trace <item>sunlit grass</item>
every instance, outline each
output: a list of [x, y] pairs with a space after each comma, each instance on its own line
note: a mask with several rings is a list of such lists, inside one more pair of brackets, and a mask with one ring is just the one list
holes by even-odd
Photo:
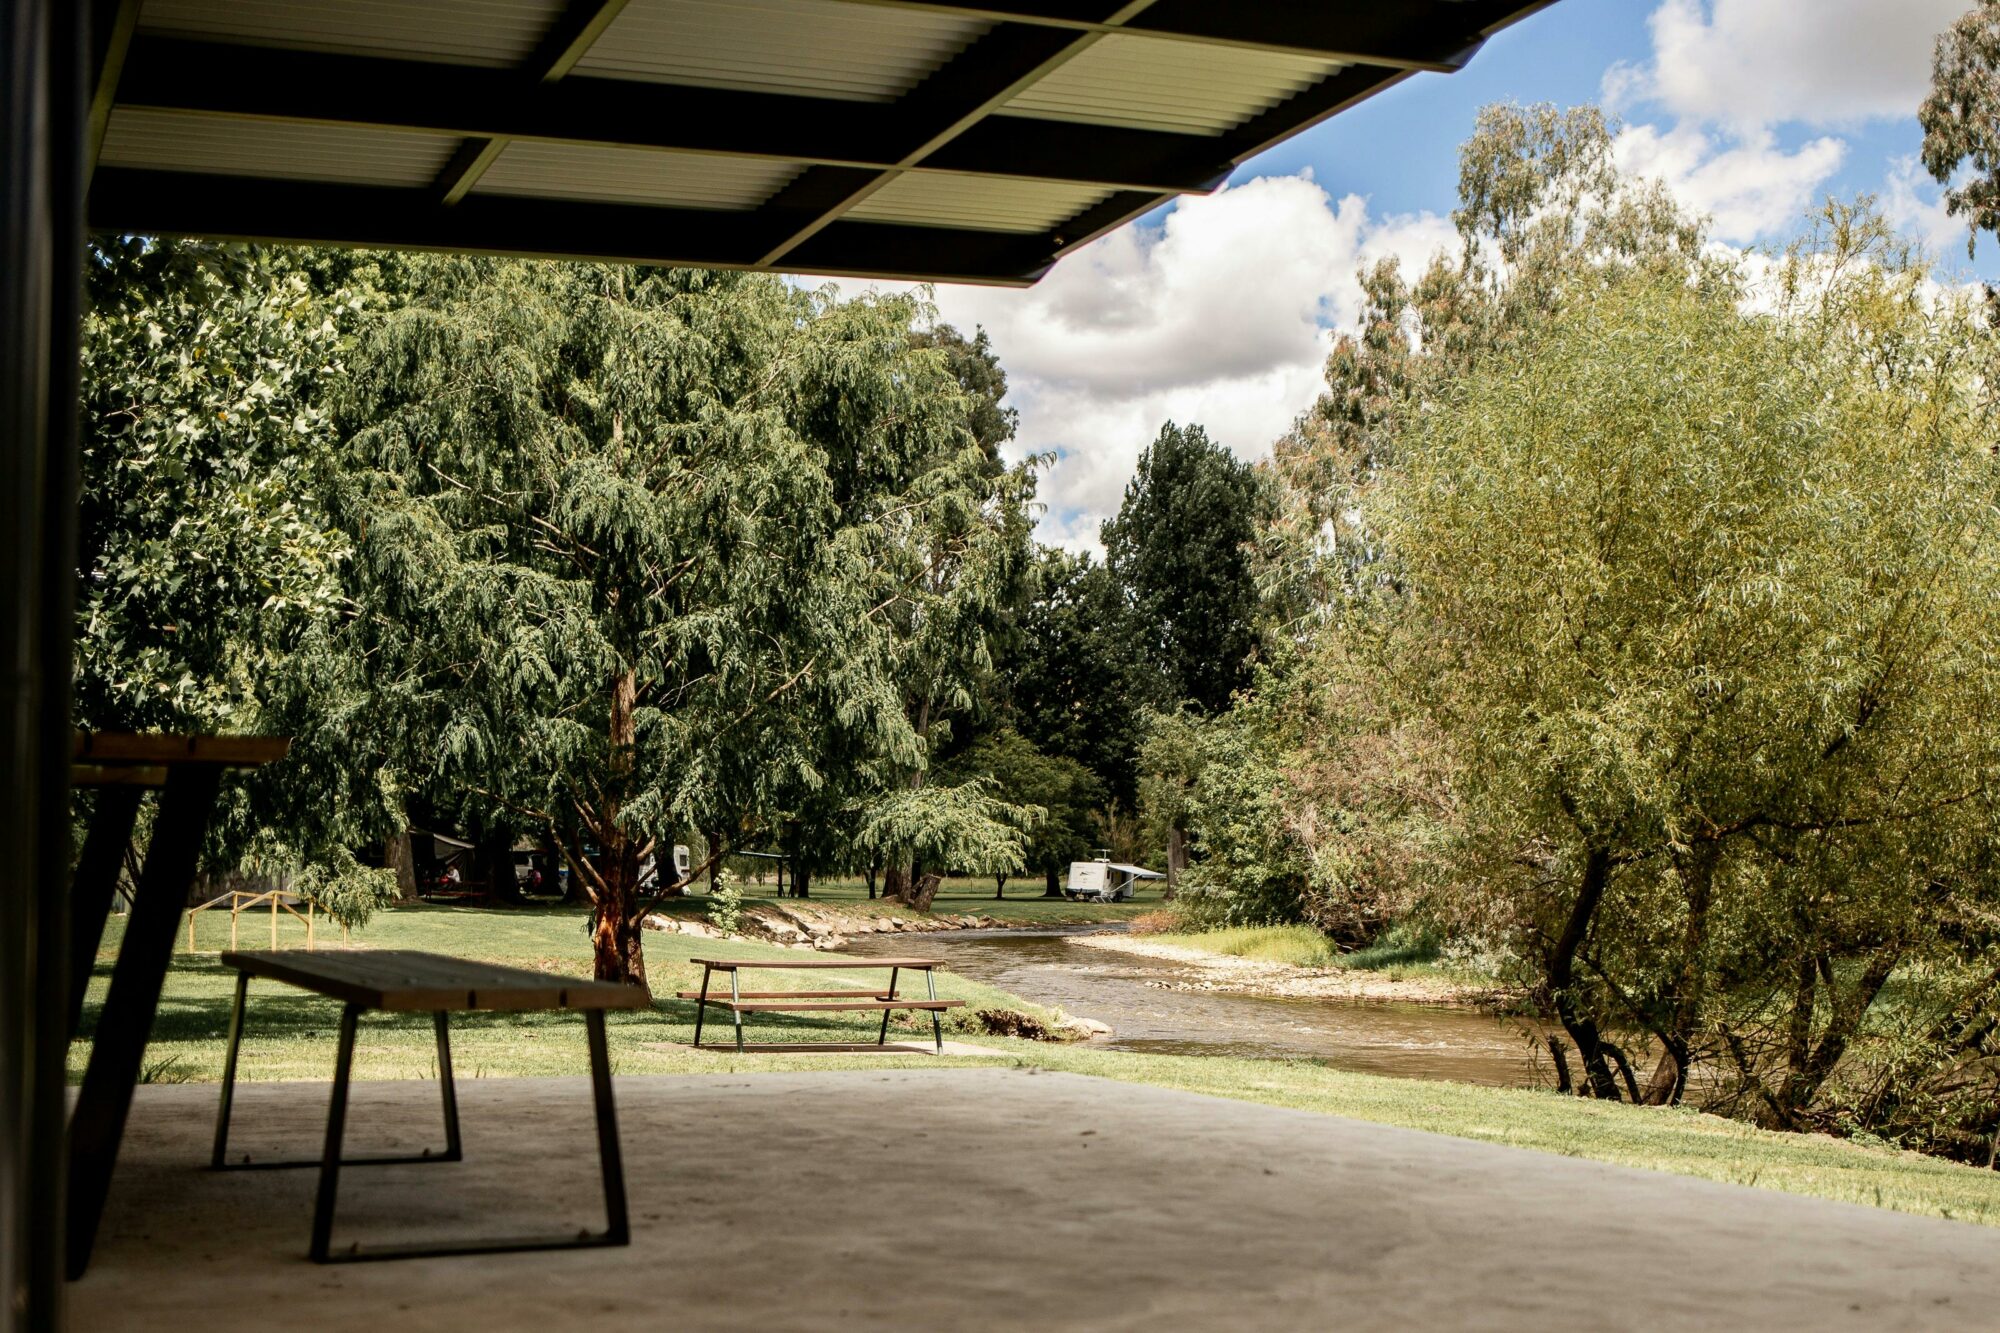
[[[1814, 1136], [1775, 1133], [1693, 1111], [1612, 1105], [1560, 1095], [1348, 1073], [1315, 1062], [1134, 1054], [1085, 1043], [1049, 1044], [957, 1032], [954, 1038], [987, 1047], [991, 1056], [954, 1060], [951, 1065], [1031, 1066], [1337, 1115], [1507, 1145], [1946, 1218], [2000, 1225], [2000, 1174], [1892, 1149]], [[784, 957], [773, 946], [649, 932], [646, 953], [657, 1001], [651, 1010], [608, 1016], [614, 1070], [620, 1075], [754, 1072], [849, 1068], [937, 1067], [930, 1055], [746, 1054], [689, 1050], [694, 1006], [671, 995], [699, 983], [699, 956]], [[356, 944], [424, 949], [576, 975], [590, 971], [583, 912], [558, 908], [498, 910], [432, 907], [388, 911], [355, 937]], [[198, 924], [200, 954], [188, 955], [183, 934], [143, 1066], [150, 1082], [214, 1081], [220, 1075], [233, 979], [211, 950], [227, 945], [227, 919]], [[573, 1014], [461, 1014], [453, 1019], [454, 1062], [460, 1078], [581, 1074], [586, 1068], [582, 1024]], [[325, 1081], [331, 1073], [337, 1004], [273, 984], [254, 985], [240, 1077]], [[427, 1016], [370, 1015], [362, 1027], [355, 1075], [365, 1079], [435, 1077], [435, 1061]], [[875, 1035], [871, 1018], [794, 1016], [758, 1019], [751, 1039], [855, 1040]], [[1053, 1019], [1049, 1010], [949, 973], [939, 973], [939, 993], [969, 1000], [968, 1008], [1010, 1008]], [[91, 986], [83, 1036], [70, 1052], [72, 1078], [81, 1074], [122, 924], [113, 919]], [[927, 1038], [927, 1020], [892, 1025], [893, 1036]], [[303, 926], [283, 924], [280, 945], [303, 946]], [[268, 926], [253, 932], [245, 923], [244, 947], [268, 946]], [[1268, 934], [1262, 947], [1282, 954], [1289, 931]], [[1240, 932], [1235, 942], [1252, 949], [1258, 932]]]
[[1314, 928], [1303, 925], [1231, 927], [1198, 932], [1147, 935], [1149, 941], [1197, 950], [1205, 953], [1310, 967], [1337, 966], [1341, 961], [1339, 951], [1326, 936]]

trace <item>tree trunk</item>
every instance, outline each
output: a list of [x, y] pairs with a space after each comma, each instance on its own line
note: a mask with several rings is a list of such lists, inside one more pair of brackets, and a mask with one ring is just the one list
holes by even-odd
[[800, 899], [808, 899], [810, 895], [811, 869], [795, 864], [793, 870], [793, 897]]
[[630, 771], [635, 733], [633, 713], [637, 686], [634, 673], [625, 669], [611, 679], [609, 792], [596, 814], [601, 852], [599, 871], [602, 882], [593, 923], [594, 974], [597, 980], [620, 982], [648, 989], [642, 946], [642, 924], [638, 914], [639, 846], [619, 824], [619, 800]]
[[1676, 868], [1688, 889], [1688, 918], [1684, 931], [1679, 969], [1666, 995], [1668, 1009], [1664, 1030], [1655, 1032], [1663, 1050], [1642, 1098], [1646, 1105], [1677, 1104], [1685, 1091], [1691, 1050], [1703, 992], [1702, 956], [1705, 951], [1715, 871], [1721, 850], [1712, 842], [1699, 844], [1692, 855], [1677, 859]]
[[1618, 1088], [1594, 1018], [1579, 1005], [1575, 994], [1575, 960], [1608, 884], [1611, 867], [1609, 853], [1594, 849], [1587, 854], [1578, 893], [1563, 931], [1549, 954], [1548, 973], [1551, 1000], [1562, 1025], [1575, 1044], [1592, 1094], [1606, 1101], [1620, 1101]]
[[1164, 894], [1166, 900], [1171, 901], [1176, 896], [1179, 876], [1187, 864], [1186, 841], [1184, 830], [1175, 825], [1169, 829], [1167, 848], [1167, 878]]
[[1061, 897], [1060, 872], [1056, 864], [1052, 862], [1045, 867], [1045, 890], [1042, 897], [1052, 899]]
[[522, 905], [522, 895], [514, 871], [511, 848], [514, 840], [510, 833], [490, 833], [480, 839], [475, 854], [477, 873], [486, 881], [488, 893], [495, 902], [513, 906]]
[[643, 929], [635, 914], [636, 875], [628, 878], [628, 890], [621, 894], [616, 873], [607, 873], [605, 877], [609, 891], [598, 904], [592, 931], [594, 975], [597, 980], [621, 982], [649, 990], [642, 946]]
[[1004, 887], [1006, 882], [1007, 876], [1003, 874], [996, 874], [996, 890], [995, 899], [1000, 900], [1004, 898]]
[[881, 868], [879, 861], [871, 860], [867, 865], [865, 871], [868, 899], [872, 901], [877, 898], [877, 878]]
[[394, 872], [399, 902], [410, 903], [418, 901], [418, 889], [412, 841], [408, 828], [404, 828], [385, 843], [384, 856], [385, 864]]
[[899, 857], [891, 860], [885, 868], [882, 883], [882, 899], [892, 901], [907, 901], [909, 878], [908, 868]]
[[720, 852], [724, 847], [723, 836], [719, 830], [704, 830], [703, 835], [707, 850], [711, 858], [708, 871], [709, 892], [712, 896], [717, 890], [723, 867], [723, 858]]

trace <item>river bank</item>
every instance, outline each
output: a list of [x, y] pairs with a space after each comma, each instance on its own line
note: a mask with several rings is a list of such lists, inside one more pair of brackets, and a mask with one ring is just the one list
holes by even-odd
[[1495, 985], [1421, 971], [1302, 967], [1294, 964], [1212, 952], [1122, 932], [1069, 935], [1067, 942], [1073, 946], [1132, 954], [1176, 963], [1199, 975], [1160, 982], [1169, 988], [1277, 998], [1336, 1000], [1466, 1007], [1489, 1010], [1501, 1007], [1510, 995]]

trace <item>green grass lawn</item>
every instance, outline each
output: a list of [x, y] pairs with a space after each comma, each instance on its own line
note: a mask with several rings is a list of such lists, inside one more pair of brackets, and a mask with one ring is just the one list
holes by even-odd
[[1436, 946], [1393, 929], [1365, 948], [1344, 952], [1320, 931], [1306, 924], [1250, 927], [1228, 927], [1196, 932], [1148, 934], [1147, 940], [1214, 954], [1316, 968], [1344, 968], [1384, 973], [1399, 978], [1406, 976], [1432, 976], [1473, 985], [1496, 985], [1495, 977], [1441, 963]]
[[[2000, 1174], [1906, 1153], [1819, 1137], [1772, 1133], [1697, 1112], [1609, 1105], [1552, 1094], [1353, 1074], [1314, 1063], [1131, 1054], [1080, 1044], [1043, 1043], [956, 1033], [991, 1049], [991, 1059], [952, 1062], [1034, 1066], [1350, 1117], [1567, 1155], [2000, 1226]], [[355, 944], [425, 949], [565, 973], [588, 974], [589, 960], [582, 912], [555, 908], [500, 910], [430, 907], [386, 911], [355, 937]], [[931, 1056], [710, 1054], [675, 1046], [692, 1034], [692, 1004], [662, 997], [649, 1012], [610, 1014], [611, 1058], [620, 1074], [749, 1072], [774, 1069], [935, 1066]], [[148, 1076], [158, 1081], [208, 1081], [220, 1076], [233, 978], [210, 953], [188, 956], [184, 930], [147, 1057]], [[454, 1061], [460, 1077], [578, 1074], [586, 1068], [582, 1024], [572, 1015], [461, 1015], [454, 1018]], [[330, 1075], [338, 1005], [272, 984], [254, 984], [240, 1077], [325, 1080]], [[434, 1075], [429, 1019], [378, 1015], [365, 1019], [357, 1049], [357, 1078], [404, 1078]], [[645, 953], [657, 997], [699, 984], [695, 956], [783, 957], [772, 945], [648, 933]], [[770, 1039], [844, 1040], [873, 1037], [872, 1019], [817, 1020], [797, 1015], [759, 1021], [752, 1033]], [[977, 983], [940, 972], [939, 993], [982, 1007], [1014, 1008], [1048, 1020], [1048, 1011]], [[86, 1036], [94, 1024], [122, 923], [113, 919], [84, 1013]], [[227, 947], [227, 917], [203, 918], [197, 940], [204, 950]], [[268, 926], [244, 922], [243, 945], [267, 946]], [[288, 948], [303, 944], [304, 928], [287, 921], [279, 939]], [[72, 1077], [80, 1076], [88, 1044], [81, 1040], [71, 1050]], [[928, 1037], [928, 1021], [891, 1031]]]

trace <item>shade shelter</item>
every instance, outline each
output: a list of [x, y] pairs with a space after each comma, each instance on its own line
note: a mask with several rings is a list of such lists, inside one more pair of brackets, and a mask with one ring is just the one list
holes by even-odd
[[0, 740], [0, 1328], [55, 1328], [61, 1321], [63, 1070], [66, 1043], [70, 620], [75, 534], [75, 383], [81, 241], [87, 229], [1026, 285], [1090, 240], [1181, 195], [1212, 189], [1247, 157], [1419, 71], [1461, 68], [1489, 34], [1550, 0], [1080, 0], [186, 0], [0, 0], [0, 644], [6, 654]]

